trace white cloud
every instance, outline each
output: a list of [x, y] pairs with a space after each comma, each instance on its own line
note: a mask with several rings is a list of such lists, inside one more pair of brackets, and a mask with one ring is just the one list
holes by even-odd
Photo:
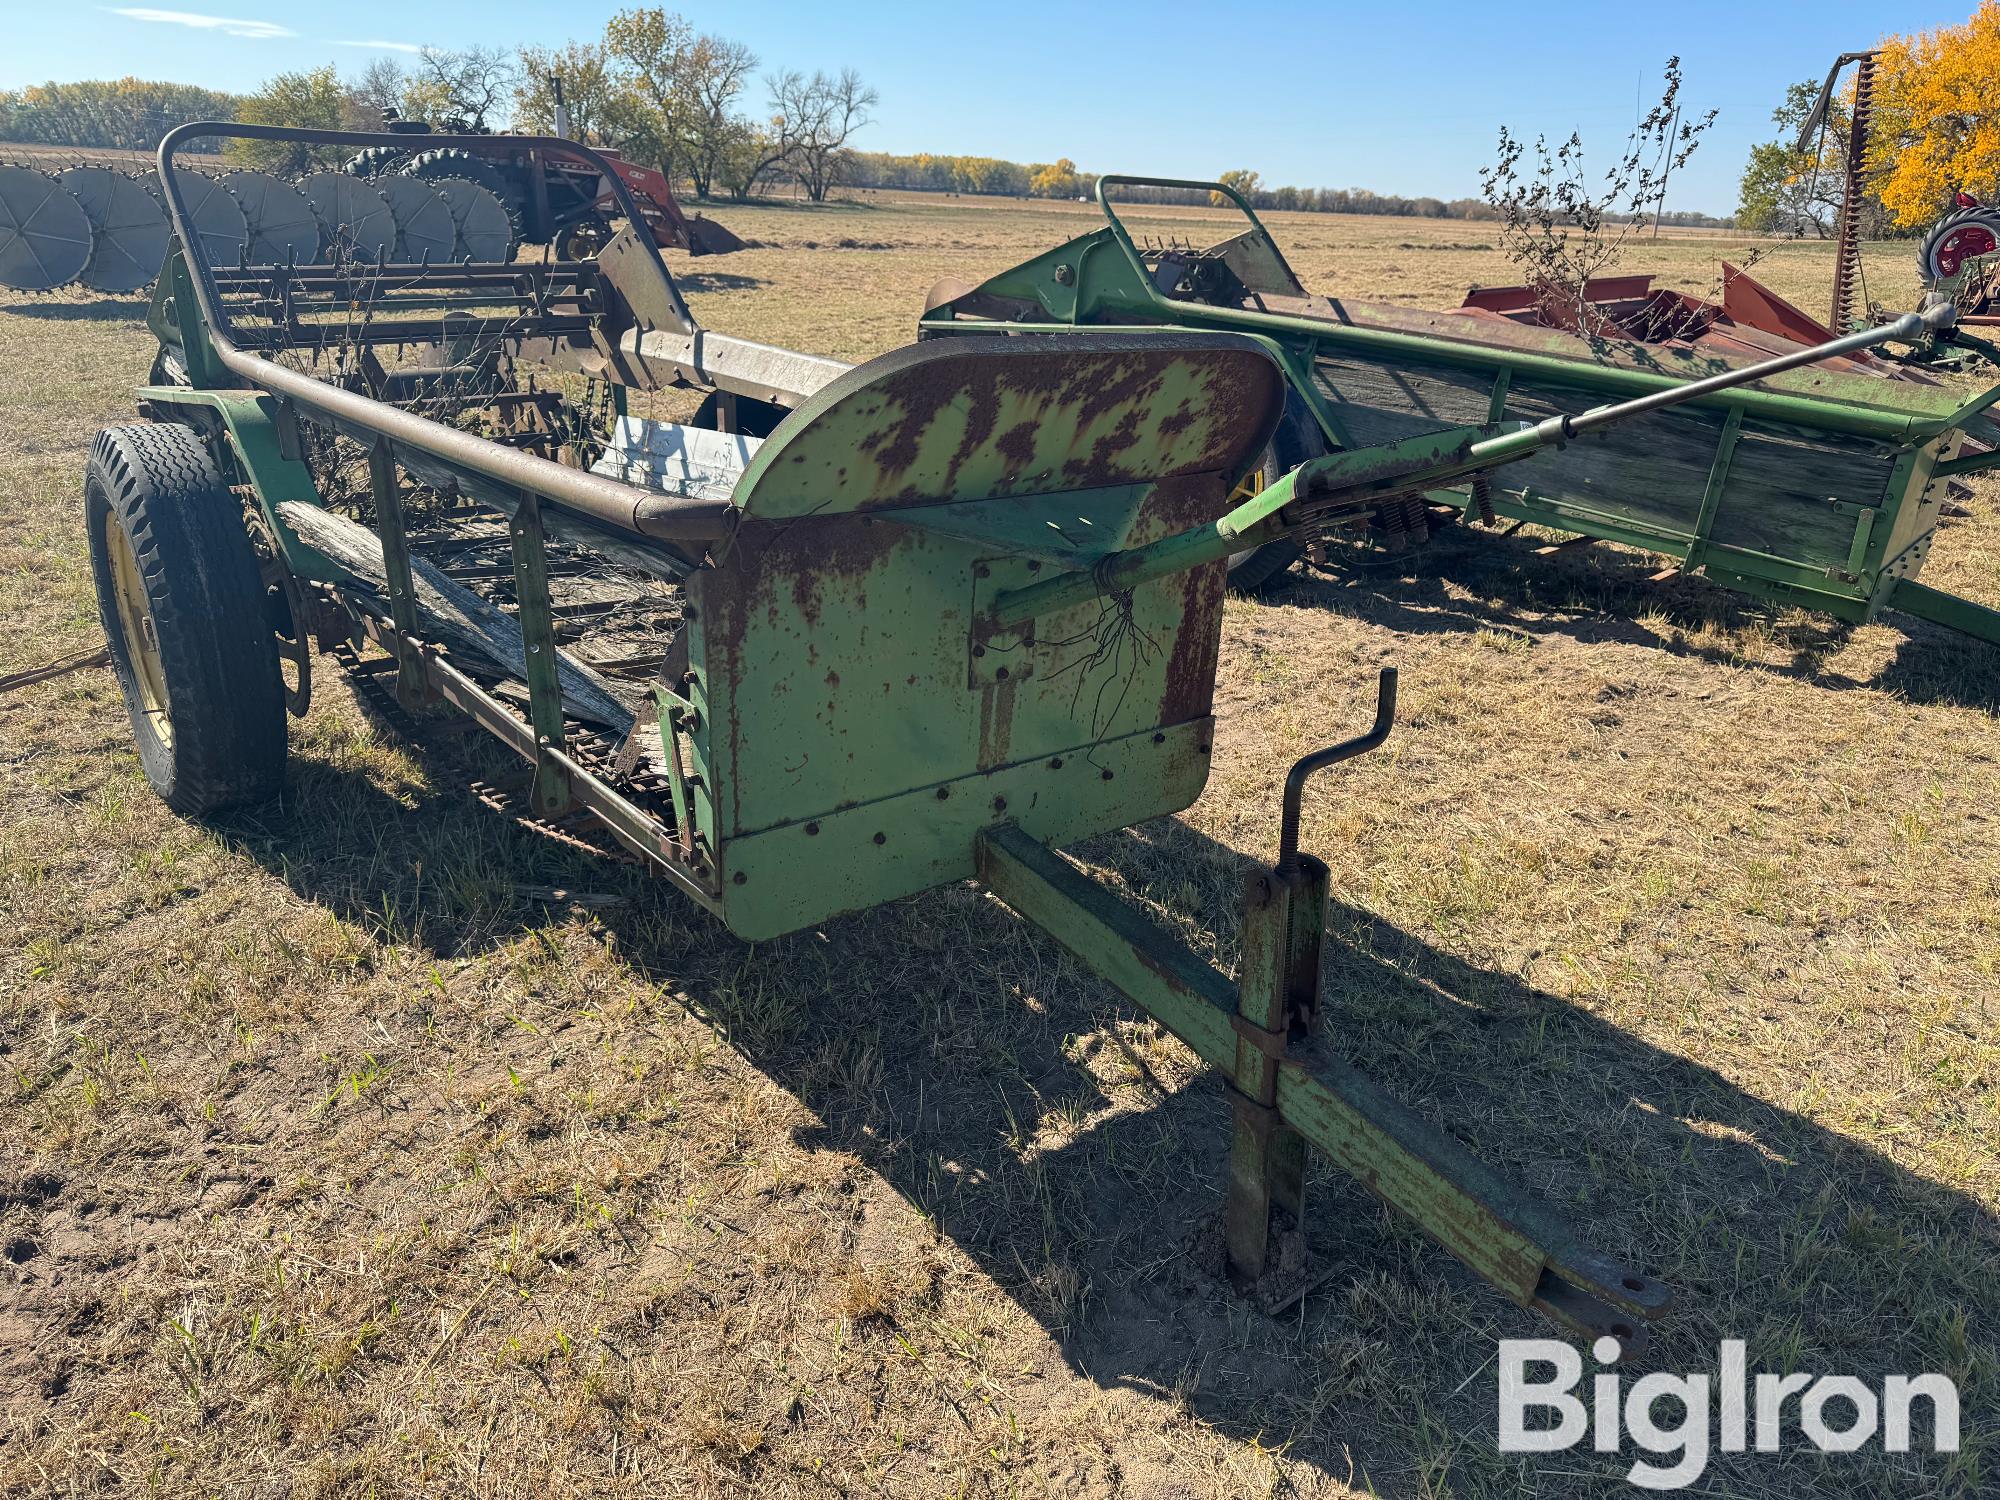
[[425, 49], [419, 44], [382, 40], [340, 40], [333, 45], [352, 48], [386, 50], [411, 54], [419, 54]]
[[285, 27], [266, 21], [225, 17], [150, 8], [113, 8], [112, 13], [137, 21], [179, 25], [201, 30], [210, 30], [234, 37], [256, 39], [277, 39], [294, 37], [298, 34]]

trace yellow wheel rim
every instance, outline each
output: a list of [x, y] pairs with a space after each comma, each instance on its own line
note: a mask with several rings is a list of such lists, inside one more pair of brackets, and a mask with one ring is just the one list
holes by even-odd
[[163, 747], [171, 747], [173, 737], [168, 697], [155, 624], [147, 601], [137, 559], [129, 538], [114, 513], [106, 515], [104, 525], [114, 593], [125, 648], [141, 709]]
[[[1227, 498], [1226, 505], [1232, 509], [1262, 492], [1266, 487], [1265, 476], [1268, 469], [1262, 464], [1246, 474]], [[1231, 554], [1228, 563], [1232, 568], [1257, 549], [1251, 548]]]

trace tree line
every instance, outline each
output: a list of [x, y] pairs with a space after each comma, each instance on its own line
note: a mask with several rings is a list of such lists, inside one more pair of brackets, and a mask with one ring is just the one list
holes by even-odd
[[[1059, 199], [1089, 198], [1097, 176], [1068, 159], [1023, 163], [985, 156], [856, 150], [852, 139], [871, 121], [880, 97], [853, 69], [759, 72], [760, 58], [742, 42], [697, 30], [672, 10], [640, 6], [612, 15], [597, 38], [550, 48], [427, 49], [410, 63], [386, 57], [347, 77], [332, 66], [279, 74], [248, 95], [138, 78], [42, 84], [0, 92], [0, 139], [40, 145], [144, 150], [179, 122], [202, 117], [371, 131], [389, 112], [446, 126], [552, 131], [559, 95], [573, 134], [659, 167], [699, 198], [747, 199], [788, 184], [816, 202], [840, 186]], [[1863, 234], [1917, 232], [1947, 209], [1955, 192], [2000, 196], [2000, 97], [1979, 82], [2000, 75], [2000, 0], [1983, 0], [1965, 25], [1884, 41], [1878, 60], [1873, 142], [1864, 172]], [[1824, 127], [1802, 149], [1796, 138], [1819, 89], [1810, 81], [1793, 85], [1773, 117], [1780, 136], [1754, 149], [1742, 175], [1736, 225], [1756, 232], [1831, 234], [1846, 173], [1848, 102], [1836, 95]], [[1484, 221], [1503, 217], [1485, 199], [1385, 194], [1366, 189], [1266, 186], [1253, 169], [1222, 174], [1258, 209]], [[1134, 202], [1201, 201], [1201, 194], [1124, 187], [1119, 197]], [[1695, 213], [1669, 213], [1663, 223], [1711, 226], [1732, 222]], [[239, 153], [268, 159], [269, 149], [243, 145]]]
[[0, 139], [27, 144], [141, 150], [154, 148], [166, 131], [186, 121], [204, 119], [235, 120], [239, 102], [234, 95], [190, 85], [127, 78], [118, 80], [51, 83], [0, 92]]

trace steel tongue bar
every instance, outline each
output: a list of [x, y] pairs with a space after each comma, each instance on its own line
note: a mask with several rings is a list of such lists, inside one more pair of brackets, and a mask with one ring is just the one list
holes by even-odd
[[[1271, 1104], [1277, 1124], [1318, 1149], [1505, 1294], [1587, 1337], [1613, 1336], [1630, 1349], [1641, 1343], [1644, 1321], [1670, 1304], [1665, 1286], [1581, 1245], [1553, 1211], [1526, 1191], [1505, 1182], [1466, 1151], [1345, 1063], [1284, 1048], [1281, 1030], [1274, 1046], [1275, 1079]], [[1236, 1079], [1245, 1035], [1257, 1033], [1238, 1001], [1256, 987], [1248, 932], [1242, 989], [1038, 839], [1009, 823], [979, 836], [979, 878], [994, 894], [1159, 1020], [1208, 1063]], [[1308, 964], [1316, 984], [1319, 958], [1315, 947]], [[1279, 931], [1284, 913], [1265, 908]]]
[[1280, 1118], [1335, 1163], [1408, 1218], [1467, 1266], [1519, 1304], [1534, 1308], [1585, 1337], [1614, 1336], [1628, 1352], [1642, 1344], [1642, 1323], [1672, 1305], [1667, 1286], [1579, 1243], [1570, 1228], [1539, 1197], [1504, 1180], [1462, 1147], [1405, 1108], [1360, 1072], [1336, 1060], [1290, 1055], [1279, 1064], [1276, 1102]]

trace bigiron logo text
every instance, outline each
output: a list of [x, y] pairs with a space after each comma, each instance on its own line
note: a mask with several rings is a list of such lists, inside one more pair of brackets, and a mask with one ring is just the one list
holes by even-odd
[[[1582, 1379], [1582, 1357], [1571, 1345], [1551, 1338], [1500, 1341], [1498, 1400], [1499, 1450], [1510, 1453], [1559, 1452], [1588, 1443], [1599, 1453], [1620, 1454], [1628, 1443], [1654, 1458], [1634, 1461], [1625, 1475], [1633, 1485], [1652, 1490], [1680, 1489], [1701, 1477], [1713, 1453], [1774, 1453], [1808, 1443], [1825, 1453], [1855, 1452], [1872, 1443], [1893, 1454], [1911, 1450], [1913, 1427], [1927, 1434], [1933, 1450], [1954, 1453], [1959, 1447], [1959, 1399], [1956, 1385], [1944, 1374], [1888, 1375], [1878, 1390], [1854, 1375], [1747, 1373], [1744, 1342], [1724, 1340], [1714, 1373], [1648, 1373], [1629, 1382], [1612, 1370], [1593, 1375], [1588, 1400], [1577, 1391]], [[1599, 1364], [1611, 1364], [1620, 1352], [1616, 1339], [1602, 1338], [1592, 1347]], [[1552, 1367], [1548, 1379], [1529, 1379], [1530, 1366]], [[1527, 1417], [1536, 1410], [1546, 1417], [1532, 1427]]]

